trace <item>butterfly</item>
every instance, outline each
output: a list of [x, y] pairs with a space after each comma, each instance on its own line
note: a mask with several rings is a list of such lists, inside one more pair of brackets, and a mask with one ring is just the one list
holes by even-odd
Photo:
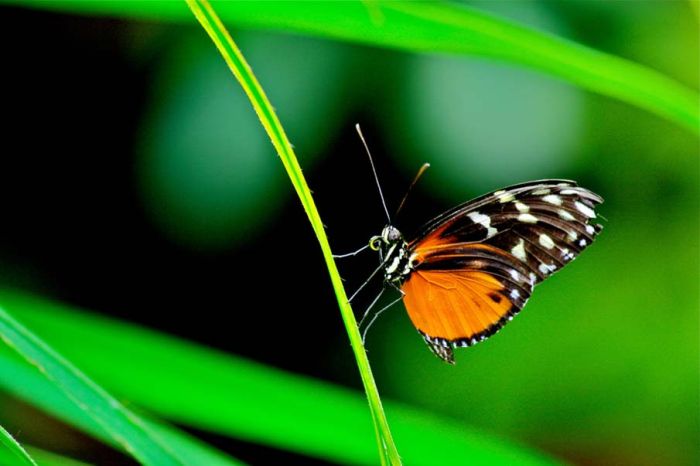
[[603, 226], [591, 222], [597, 218], [595, 207], [604, 201], [600, 196], [568, 180], [548, 179], [514, 185], [482, 196], [455, 207], [426, 223], [412, 239], [406, 240], [398, 229], [389, 223], [380, 234], [370, 239], [369, 247], [380, 255], [385, 285], [399, 289], [410, 319], [435, 355], [450, 364], [454, 364], [454, 348], [471, 346], [484, 340], [495, 333], [524, 307], [535, 286], [565, 266], [594, 241]]

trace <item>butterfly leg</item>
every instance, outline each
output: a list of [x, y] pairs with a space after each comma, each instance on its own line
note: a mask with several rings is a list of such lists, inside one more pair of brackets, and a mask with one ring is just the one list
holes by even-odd
[[368, 244], [364, 246], [355, 251], [349, 253], [336, 255], [331, 256], [335, 259], [337, 259], [351, 257], [355, 256], [363, 251], [368, 248], [370, 248]]
[[348, 303], [352, 302], [352, 301], [363, 288], [371, 281], [374, 276], [385, 268], [387, 260], [383, 260], [380, 264], [370, 275], [360, 286], [350, 297], [348, 300]]
[[391, 286], [399, 292], [401, 296], [399, 297], [402, 298], [404, 297], [406, 293], [394, 282], [390, 282]]
[[370, 311], [378, 301], [384, 292], [386, 288], [382, 288], [381, 290], [370, 304], [363, 313], [361, 318], [359, 322], [358, 323], [358, 327], [361, 327], [363, 323], [369, 314]]
[[[378, 311], [372, 318], [362, 333], [362, 339], [363, 345], [365, 344], [366, 336], [369, 329], [379, 316], [385, 311], [401, 300], [402, 300], [405, 293], [399, 289], [396, 285], [392, 285], [397, 289], [398, 289], [401, 295], [390, 303]], [[367, 316], [370, 308], [364, 314], [362, 321]], [[379, 299], [380, 293], [375, 300], [373, 304]], [[382, 292], [385, 290], [383, 288]]]

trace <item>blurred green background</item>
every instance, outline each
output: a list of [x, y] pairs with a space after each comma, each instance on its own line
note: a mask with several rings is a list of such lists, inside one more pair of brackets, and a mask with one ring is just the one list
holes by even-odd
[[[428, 352], [400, 305], [385, 314], [368, 334], [369, 355], [382, 395], [501, 437], [513, 439], [579, 465], [700, 465], [699, 347], [700, 167], [697, 135], [646, 112], [531, 70], [486, 59], [401, 52], [277, 32], [233, 28], [233, 33], [280, 116], [316, 198], [335, 253], [355, 249], [383, 227], [382, 211], [353, 124], [360, 121], [374, 154], [389, 203], [395, 206], [421, 162], [433, 165], [413, 193], [399, 227], [408, 232], [447, 207], [508, 184], [539, 178], [570, 178], [604, 196], [605, 229], [597, 242], [566, 270], [540, 286], [522, 314], [488, 342], [458, 352], [456, 367], [444, 365]], [[359, 379], [315, 239], [278, 159], [244, 95], [197, 24], [119, 19], [3, 7], [1, 34], [8, 47], [3, 74], [6, 116], [3, 164], [4, 231], [0, 237], [0, 275], [3, 285], [138, 323], [274, 366], [358, 389]], [[469, 2], [477, 7], [650, 67], [697, 91], [699, 86], [698, 15], [689, 1]], [[21, 427], [35, 444], [53, 430], [21, 422], [27, 408], [7, 395], [1, 400], [0, 423]], [[293, 461], [298, 456], [218, 439], [217, 446], [251, 460]], [[376, 257], [362, 257], [339, 264], [350, 291], [373, 269]], [[53, 446], [75, 454], [86, 449], [83, 437], [71, 437]], [[90, 444], [91, 452], [107, 464], [111, 455]], [[28, 38], [15, 39], [27, 23], [35, 27]], [[44, 47], [48, 62], [38, 63], [33, 53]]]

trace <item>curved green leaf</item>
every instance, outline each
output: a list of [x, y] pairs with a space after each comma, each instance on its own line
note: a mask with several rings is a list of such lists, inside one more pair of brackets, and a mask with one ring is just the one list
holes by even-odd
[[[249, 441], [325, 459], [337, 463], [373, 465], [377, 463], [371, 424], [366, 415], [366, 403], [361, 393], [265, 366], [115, 320], [82, 312], [26, 295], [2, 290], [0, 302], [34, 329], [44, 338], [86, 370], [95, 380], [137, 405], [179, 423]], [[504, 440], [485, 435], [467, 425], [446, 419], [396, 403], [386, 402], [386, 410], [405, 464], [431, 466], [436, 464], [551, 465], [558, 463], [544, 455]], [[5, 363], [0, 352], [0, 383], [7, 378], [3, 369]]]
[[30, 446], [26, 448], [36, 460], [40, 466], [90, 466], [90, 463], [82, 462], [38, 448]]
[[214, 10], [206, 0], [185, 0], [193, 13], [223, 57], [230, 70], [245, 92], [279, 156], [306, 213], [319, 243], [323, 254], [340, 310], [342, 319], [346, 328], [367, 397], [374, 426], [381, 464], [401, 465], [401, 461], [388, 424], [355, 318], [345, 291], [331, 251], [322, 221], [291, 144], [274, 109], [248, 63]]
[[0, 453], [0, 464], [15, 464], [19, 466], [23, 465], [28, 466], [38, 466], [32, 458], [18, 442], [0, 425], [0, 443], [2, 445]]
[[[100, 428], [115, 443], [144, 464], [163, 465], [178, 465], [183, 464], [164, 443], [155, 437], [147, 429], [140, 418], [122, 406], [119, 402], [84, 375], [70, 363], [50, 348], [11, 317], [4, 309], [0, 309], [0, 339], [27, 363], [35, 368], [52, 384], [59, 390], [80, 410]], [[16, 379], [6, 381], [15, 384]]]
[[[700, 133], [700, 112], [698, 93], [655, 71], [632, 62], [513, 22], [466, 6], [443, 2], [348, 1], [342, 2], [217, 2], [217, 10], [222, 19], [235, 25], [295, 32], [340, 40], [410, 51], [481, 56], [527, 66], [569, 81], [588, 90], [621, 100], [664, 117], [696, 133]], [[11, 3], [85, 14], [95, 14], [185, 22], [190, 20], [188, 10], [178, 2], [89, 2], [25, 0], [1, 0]]]
[[[6, 348], [0, 348], [0, 388], [9, 393], [47, 412], [86, 433], [114, 447], [121, 447], [100, 426], [69, 398], [36, 370], [13, 355]], [[226, 456], [213, 448], [171, 427], [141, 415], [141, 421], [150, 434], [169, 446], [183, 464], [194, 466], [204, 465], [211, 466], [238, 466], [244, 464]], [[129, 368], [130, 362], [121, 367]], [[69, 345], [75, 347], [75, 340]], [[42, 459], [39, 454], [36, 459]]]

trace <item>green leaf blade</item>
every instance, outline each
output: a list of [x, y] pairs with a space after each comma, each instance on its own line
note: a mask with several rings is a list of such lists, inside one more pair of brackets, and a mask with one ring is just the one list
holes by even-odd
[[368, 400], [371, 415], [379, 442], [378, 448], [381, 462], [400, 466], [401, 461], [389, 427], [354, 315], [340, 278], [321, 219], [291, 144], [271, 104], [249, 65], [224, 26], [217, 14], [206, 0], [186, 0], [188, 5], [221, 54], [232, 73], [244, 90], [278, 154], [297, 193], [319, 242], [340, 309], [342, 319], [346, 328]]
[[35, 447], [27, 446], [29, 451], [36, 460], [40, 466], [90, 466], [90, 463], [82, 462]]
[[[116, 448], [121, 447], [98, 423], [39, 372], [5, 348], [0, 348], [0, 389], [41, 409], [72, 426], [101, 441]], [[208, 466], [238, 466], [245, 464], [223, 454], [198, 440], [192, 438], [171, 427], [142, 415], [141, 421], [151, 436], [168, 445], [184, 465], [198, 466], [204, 464]], [[74, 340], [70, 340], [66, 346], [75, 348]], [[97, 364], [104, 368], [103, 362]], [[42, 454], [35, 456], [40, 460]], [[124, 367], [128, 367], [128, 360]]]
[[127, 410], [115, 399], [81, 373], [68, 362], [32, 334], [16, 321], [4, 310], [0, 308], [0, 338], [8, 347], [16, 352], [27, 363], [33, 366], [72, 401], [75, 405], [104, 430], [111, 439], [144, 464], [175, 465], [183, 464], [166, 447], [151, 436], [137, 416]]
[[[660, 73], [627, 60], [488, 14], [467, 6], [444, 2], [394, 2], [388, 1], [360, 2], [273, 2], [219, 2], [216, 6], [222, 19], [238, 26], [272, 29], [412, 52], [475, 55], [528, 67], [558, 77], [590, 91], [623, 101], [667, 119], [695, 133], [700, 135], [700, 97], [697, 90], [688, 88]], [[184, 22], [189, 20], [186, 9], [176, 2], [76, 2], [66, 1], [44, 2], [37, 0], [2, 0], [10, 3], [69, 12]]]
[[[371, 424], [365, 413], [366, 402], [357, 392], [278, 370], [115, 320], [80, 312], [22, 294], [1, 292], [0, 301], [52, 344], [81, 366], [102, 385], [150, 411], [179, 423], [256, 443], [342, 463], [371, 465], [377, 463]], [[481, 464], [502, 465], [518, 464], [538, 466], [559, 464], [547, 456], [509, 442], [482, 434], [467, 425], [447, 420], [406, 406], [388, 402], [386, 409], [406, 464], [430, 466], [437, 463], [479, 459]], [[0, 381], [7, 378], [0, 357]], [[81, 347], [75, 347], [74, 341], [81, 341]]]
[[37, 466], [37, 464], [34, 460], [20, 444], [12, 436], [7, 430], [0, 426], [0, 444], [2, 444], [2, 452], [0, 452], [0, 463], [16, 464], [18, 466]]

